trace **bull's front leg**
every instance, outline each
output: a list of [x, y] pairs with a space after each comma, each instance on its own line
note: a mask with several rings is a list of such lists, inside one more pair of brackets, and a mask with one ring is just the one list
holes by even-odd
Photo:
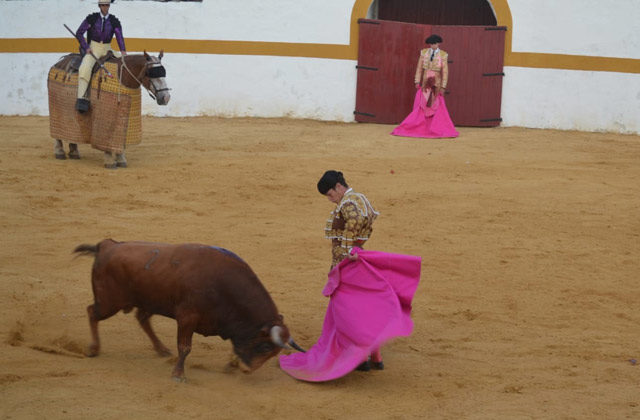
[[194, 329], [193, 325], [185, 320], [178, 319], [178, 358], [172, 374], [173, 379], [182, 382], [186, 381], [186, 378], [184, 374], [184, 363], [187, 356], [190, 353], [192, 344], [192, 337]]
[[240, 359], [235, 353], [231, 353], [230, 359], [227, 365], [226, 364], [223, 370], [224, 373], [231, 373], [237, 370], [240, 366]]
[[165, 357], [171, 355], [171, 351], [160, 341], [154, 332], [151, 326], [150, 321], [152, 314], [140, 309], [138, 309], [136, 313], [136, 317], [140, 324], [142, 328], [148, 336], [152, 342], [154, 348], [158, 355]]

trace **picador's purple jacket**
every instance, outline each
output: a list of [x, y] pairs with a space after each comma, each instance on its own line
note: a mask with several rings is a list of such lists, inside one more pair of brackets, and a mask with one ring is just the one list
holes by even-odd
[[96, 12], [87, 16], [76, 32], [76, 37], [80, 43], [83, 50], [87, 51], [88, 43], [84, 36], [85, 32], [88, 32], [88, 41], [93, 40], [104, 43], [110, 43], [115, 34], [120, 51], [126, 51], [124, 40], [122, 33], [122, 28], [119, 20], [113, 14], [108, 14], [106, 19], [103, 20], [102, 15], [98, 12]]

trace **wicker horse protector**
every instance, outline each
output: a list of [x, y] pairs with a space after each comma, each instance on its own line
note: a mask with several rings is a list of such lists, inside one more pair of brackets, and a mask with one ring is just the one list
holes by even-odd
[[48, 76], [50, 127], [50, 137], [72, 143], [84, 143], [102, 151], [122, 153], [126, 146], [141, 143], [141, 101], [140, 88], [131, 89], [121, 85], [117, 79], [118, 71], [117, 62], [105, 62], [105, 67], [116, 77], [110, 78], [101, 70], [93, 75], [90, 87], [90, 110], [83, 115], [75, 110], [77, 90], [79, 55], [73, 54], [63, 58], [50, 69]]

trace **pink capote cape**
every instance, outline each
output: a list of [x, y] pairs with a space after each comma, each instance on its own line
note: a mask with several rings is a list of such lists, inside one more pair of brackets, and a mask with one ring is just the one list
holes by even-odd
[[421, 257], [355, 249], [358, 254], [358, 261], [344, 260], [329, 273], [328, 281], [322, 293], [330, 297], [320, 338], [307, 352], [279, 356], [280, 368], [297, 379], [316, 382], [332, 380], [343, 376], [352, 371], [367, 358], [372, 351], [394, 337], [411, 335], [413, 323], [410, 317], [412, 300], [420, 279]]
[[438, 95], [431, 107], [427, 106], [427, 99], [421, 88], [418, 88], [416, 94], [412, 112], [390, 133], [393, 135], [407, 137], [434, 138], [451, 138], [459, 136], [450, 118], [443, 95]]

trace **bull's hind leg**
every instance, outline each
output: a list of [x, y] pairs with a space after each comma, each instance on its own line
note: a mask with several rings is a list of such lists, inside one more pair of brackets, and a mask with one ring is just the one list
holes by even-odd
[[89, 346], [85, 354], [90, 357], [96, 357], [100, 352], [100, 340], [98, 332], [98, 322], [112, 316], [118, 312], [119, 308], [110, 308], [106, 311], [103, 309], [108, 309], [101, 306], [99, 307], [97, 303], [87, 307], [87, 309], [92, 337], [92, 342]]
[[149, 313], [140, 309], [138, 309], [136, 313], [136, 317], [140, 324], [140, 325], [152, 342], [154, 348], [158, 355], [163, 356], [170, 356], [171, 354], [170, 350], [160, 341], [154, 332], [151, 326], [150, 321], [152, 314]]
[[98, 320], [96, 316], [96, 305], [90, 305], [87, 307], [87, 311], [89, 319], [90, 327], [92, 338], [92, 342], [89, 346], [86, 352], [87, 356], [94, 357], [98, 355], [100, 351], [100, 341], [98, 331]]
[[55, 140], [54, 151], [54, 155], [56, 159], [65, 160], [66, 158], [62, 141], [58, 139]]

